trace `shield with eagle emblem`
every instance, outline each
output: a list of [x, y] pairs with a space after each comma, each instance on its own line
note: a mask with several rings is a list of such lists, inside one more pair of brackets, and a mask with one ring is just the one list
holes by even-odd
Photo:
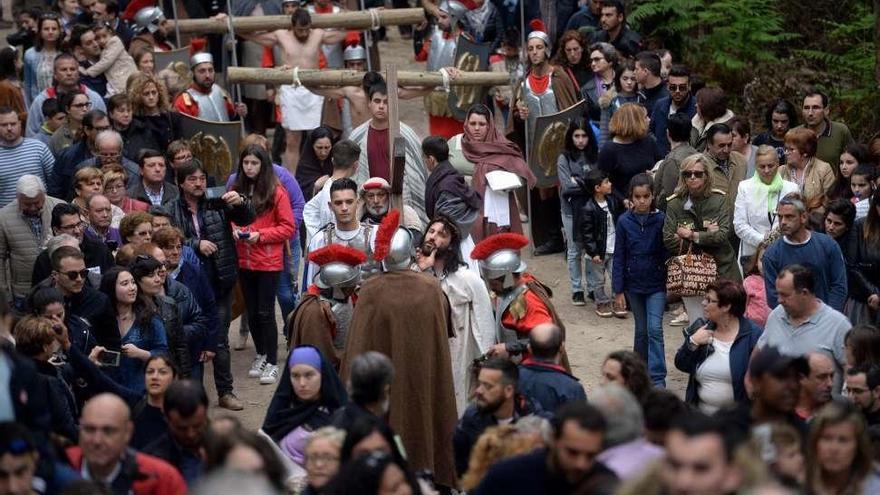
[[181, 113], [181, 137], [187, 139], [193, 154], [203, 165], [207, 174], [216, 178], [218, 184], [224, 184], [233, 170], [237, 160], [239, 144], [242, 138], [242, 132], [241, 123], [237, 121], [227, 122], [219, 122], [204, 120]]
[[574, 105], [559, 112], [553, 114], [538, 116], [535, 122], [534, 132], [532, 136], [529, 151], [529, 165], [537, 179], [537, 187], [554, 187], [557, 183], [557, 161], [560, 154], [565, 150], [565, 137], [569, 124], [573, 119], [584, 116], [585, 108], [585, 102], [582, 100]]
[[[487, 71], [489, 67], [489, 57], [491, 53], [491, 45], [487, 43], [477, 43], [460, 34], [456, 44], [454, 64], [458, 70], [464, 72]], [[455, 119], [463, 122], [470, 107], [485, 100], [490, 87], [478, 86], [453, 86], [448, 93], [448, 108]]]

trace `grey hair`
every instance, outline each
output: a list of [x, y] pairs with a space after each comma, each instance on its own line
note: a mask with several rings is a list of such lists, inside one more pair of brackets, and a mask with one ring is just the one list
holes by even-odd
[[390, 359], [382, 353], [374, 351], [368, 351], [357, 356], [352, 362], [349, 381], [351, 399], [357, 404], [370, 404], [380, 400], [386, 386], [393, 382], [394, 368]]
[[193, 495], [239, 495], [245, 493], [251, 495], [280, 495], [278, 491], [273, 488], [264, 476], [225, 469], [221, 470], [203, 477], [190, 492]]
[[336, 444], [340, 448], [342, 447], [347, 433], [343, 430], [332, 426], [325, 426], [314, 431], [309, 437], [305, 446], [306, 450], [315, 440], [322, 439], [326, 439]]
[[599, 51], [602, 55], [612, 66], [616, 66], [619, 60], [619, 54], [616, 48], [612, 44], [605, 42], [597, 42], [590, 45], [589, 48], [588, 56], [594, 51]]
[[644, 425], [644, 416], [640, 404], [636, 398], [630, 391], [619, 385], [613, 383], [595, 389], [590, 395], [589, 403], [597, 408], [606, 419], [607, 427], [604, 439], [605, 449], [634, 440], [642, 436]]
[[552, 426], [548, 420], [539, 416], [533, 415], [529, 415], [519, 419], [514, 425], [518, 433], [526, 435], [538, 435], [546, 446], [552, 442], [553, 434], [553, 430]]
[[16, 184], [16, 193], [29, 198], [36, 198], [39, 194], [47, 192], [42, 179], [36, 175], [28, 174], [20, 176]]
[[121, 150], [123, 146], [123, 139], [121, 135], [117, 132], [113, 130], [105, 130], [98, 133], [95, 138], [95, 146], [97, 147], [99, 143], [107, 139], [112, 139], [116, 142]]
[[46, 243], [46, 248], [50, 259], [56, 250], [60, 247], [66, 245], [72, 245], [78, 248], [79, 246], [79, 242], [77, 238], [69, 234], [61, 233], [63, 234], [56, 235], [48, 239]]

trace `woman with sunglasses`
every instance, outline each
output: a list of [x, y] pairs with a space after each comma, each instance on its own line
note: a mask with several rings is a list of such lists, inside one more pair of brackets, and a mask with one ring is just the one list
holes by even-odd
[[151, 241], [152, 233], [152, 215], [143, 211], [134, 211], [123, 216], [119, 224], [119, 234], [124, 244], [133, 244], [137, 246]]
[[38, 21], [37, 26], [37, 33], [35, 45], [26, 51], [23, 58], [24, 66], [24, 91], [26, 104], [30, 105], [39, 94], [52, 85], [54, 73], [53, 61], [59, 53], [63, 34], [61, 23], [57, 15], [42, 15]]
[[[717, 268], [717, 276], [740, 282], [742, 277], [736, 261], [736, 256], [730, 241], [732, 225], [726, 202], [726, 196], [724, 192], [712, 188], [712, 178], [704, 155], [697, 154], [686, 158], [681, 164], [681, 176], [675, 193], [668, 202], [663, 232], [664, 243], [668, 251], [674, 255], [683, 254], [690, 250], [707, 254], [714, 258]], [[688, 315], [693, 319], [703, 317], [702, 297], [698, 296], [682, 297]]]
[[119, 267], [113, 267], [102, 276], [100, 289], [110, 299], [121, 340], [121, 355], [118, 366], [118, 380], [120, 385], [140, 393], [146, 392], [143, 370], [145, 364], [153, 354], [168, 349], [165, 329], [157, 313], [156, 306], [150, 299], [140, 292], [133, 276], [129, 270]]
[[712, 414], [729, 403], [747, 401], [744, 380], [751, 354], [762, 332], [760, 328], [744, 316], [746, 305], [746, 294], [740, 283], [724, 279], [719, 279], [709, 285], [702, 300], [704, 318], [695, 320], [684, 332], [684, 342], [675, 355], [675, 367], [689, 375], [685, 401], [708, 414]]

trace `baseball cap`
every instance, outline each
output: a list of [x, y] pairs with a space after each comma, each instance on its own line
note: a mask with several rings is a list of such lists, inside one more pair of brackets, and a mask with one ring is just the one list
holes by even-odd
[[752, 359], [749, 366], [749, 373], [751, 377], [759, 377], [768, 373], [775, 376], [780, 376], [793, 367], [801, 374], [807, 374], [809, 370], [808, 362], [805, 356], [793, 356], [782, 354], [778, 348], [769, 346], [758, 350]]

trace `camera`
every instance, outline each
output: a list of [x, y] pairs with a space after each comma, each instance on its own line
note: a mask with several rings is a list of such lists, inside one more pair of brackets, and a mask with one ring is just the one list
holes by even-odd
[[118, 367], [120, 364], [120, 359], [121, 353], [117, 351], [103, 350], [98, 355], [98, 360], [101, 364], [105, 366]]
[[208, 209], [221, 210], [225, 208], [226, 204], [222, 197], [226, 192], [225, 186], [217, 186], [215, 187], [210, 187], [205, 189], [205, 197]]

